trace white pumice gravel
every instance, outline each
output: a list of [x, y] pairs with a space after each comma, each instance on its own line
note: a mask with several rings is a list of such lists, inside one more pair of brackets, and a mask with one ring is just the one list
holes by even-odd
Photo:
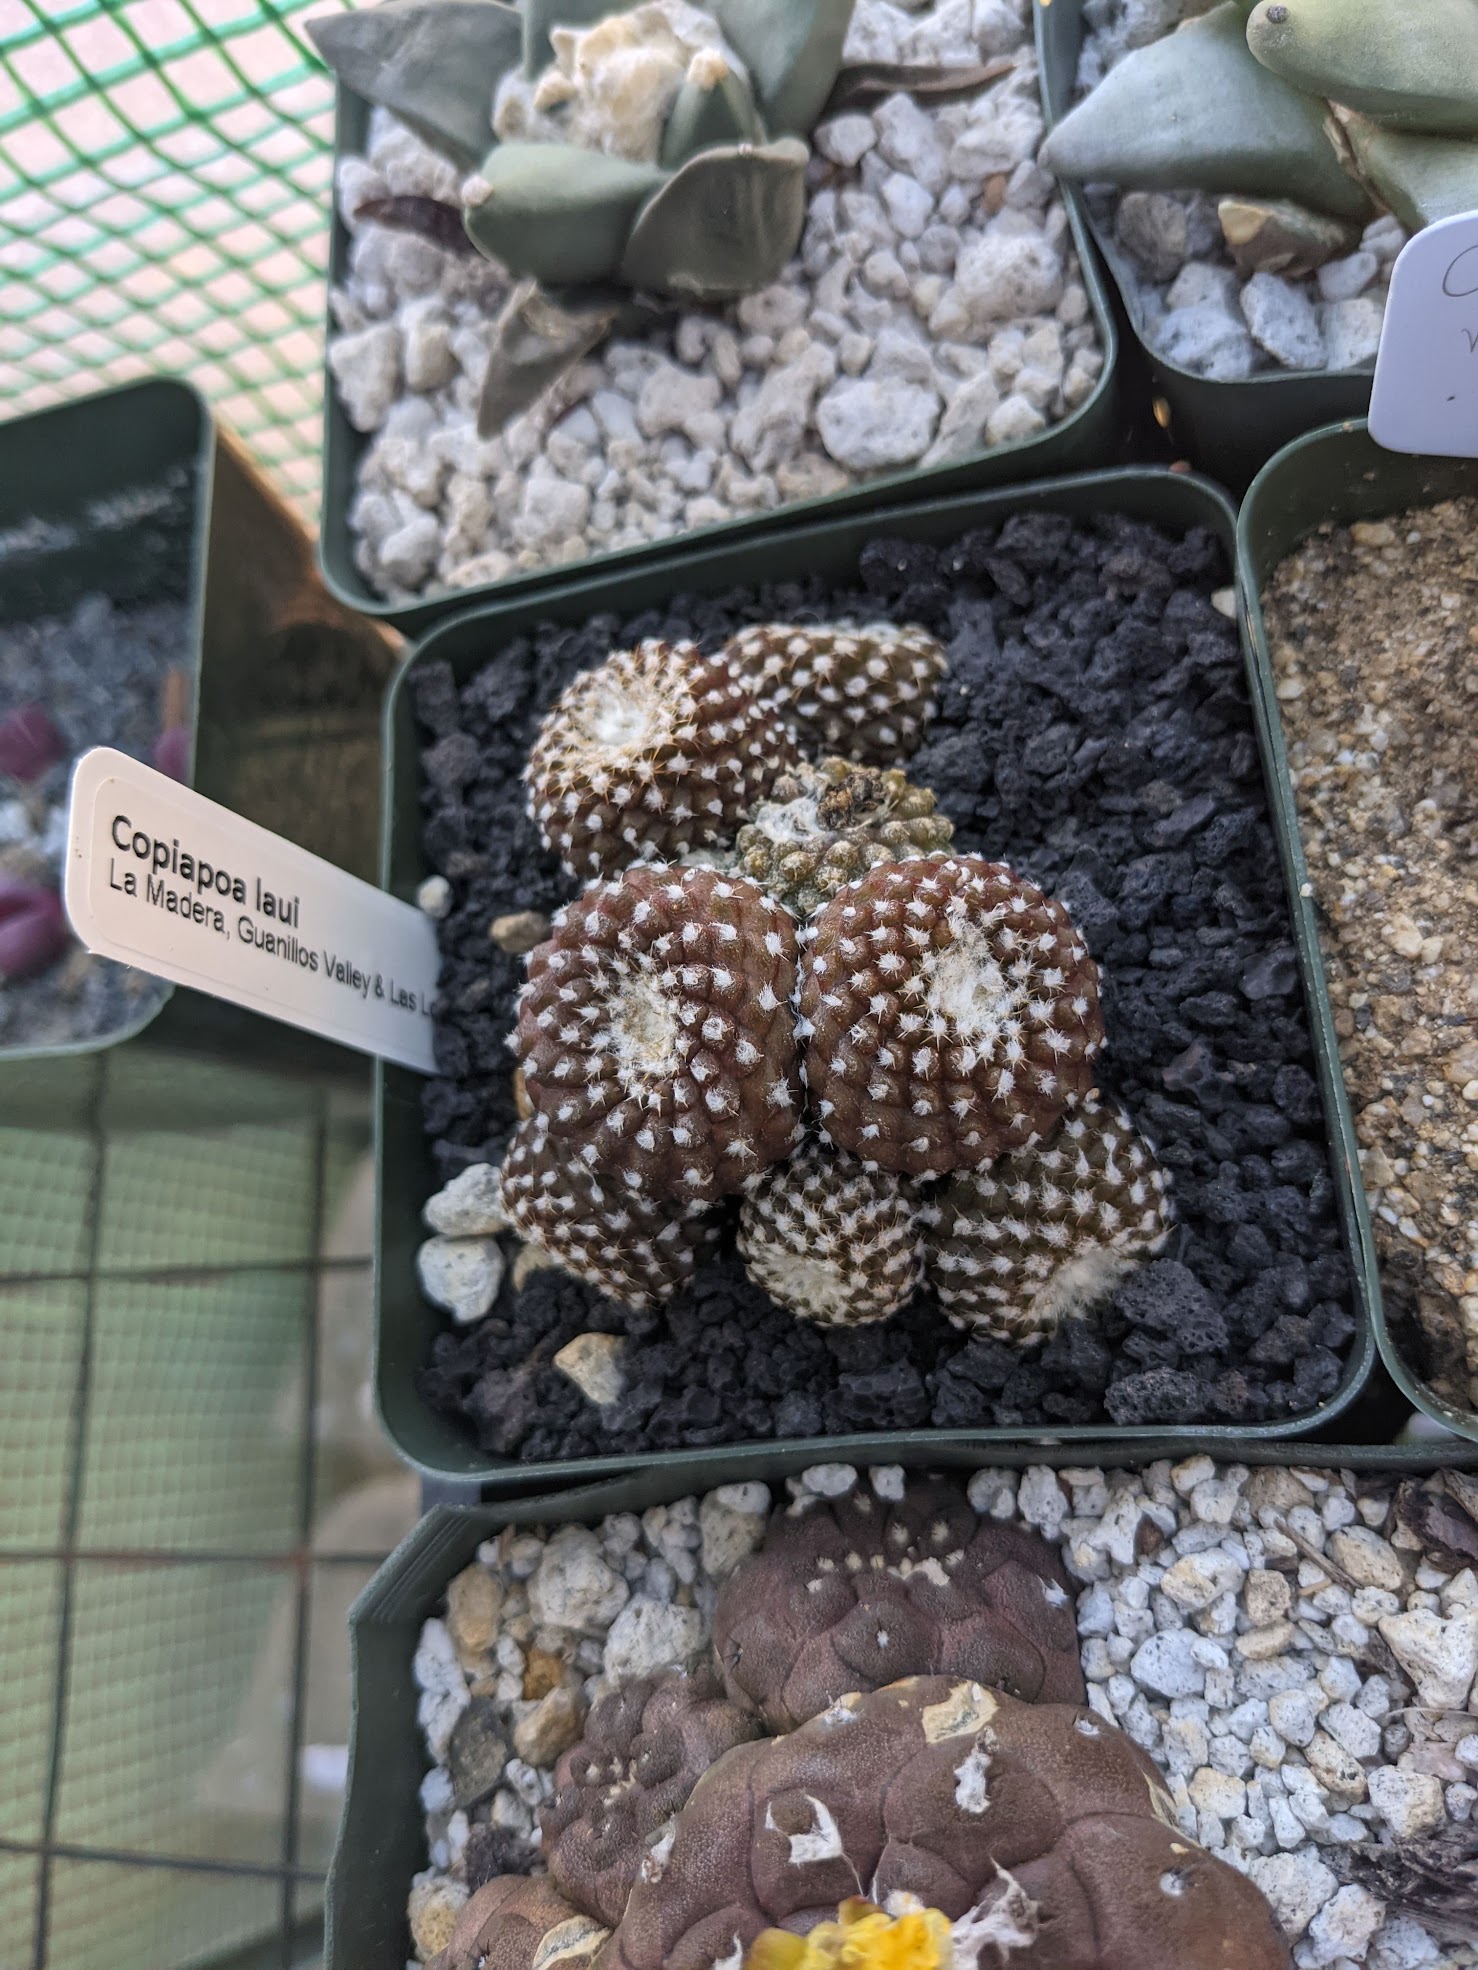
[[[969, 1501], [982, 1517], [1030, 1525], [1060, 1545], [1068, 1571], [1079, 1583], [1077, 1618], [1090, 1705], [1137, 1741], [1165, 1772], [1183, 1830], [1257, 1881], [1286, 1929], [1299, 1970], [1452, 1970], [1478, 1963], [1478, 1948], [1442, 1944], [1409, 1916], [1388, 1907], [1357, 1851], [1469, 1823], [1478, 1802], [1478, 1577], [1430, 1552], [1395, 1517], [1396, 1477], [1298, 1467], [1223, 1465], [1201, 1456], [1134, 1469], [981, 1469], [967, 1480]], [[476, 1820], [504, 1831], [506, 1864], [539, 1871], [537, 1809], [552, 1787], [552, 1767], [589, 1704], [624, 1677], [690, 1665], [707, 1650], [718, 1585], [760, 1543], [772, 1508], [838, 1498], [861, 1483], [886, 1502], [905, 1495], [908, 1473], [826, 1463], [786, 1480], [783, 1491], [747, 1482], [586, 1526], [503, 1532], [451, 1583], [445, 1612], [425, 1622], [413, 1665], [431, 1768], [422, 1787], [430, 1865], [412, 1887], [409, 1915], [423, 1960], [441, 1946], [466, 1895], [465, 1850]], [[482, 1729], [547, 1755], [543, 1766], [510, 1754], [494, 1787], [468, 1812], [457, 1807]]]
[[656, 540], [842, 489], [877, 473], [950, 462], [1042, 433], [1088, 400], [1102, 372], [1102, 354], [1060, 194], [1034, 160], [1043, 129], [1029, 0], [938, 0], [921, 8], [858, 0], [846, 59], [945, 64], [1013, 57], [1015, 70], [971, 101], [926, 108], [900, 95], [817, 128], [809, 215], [799, 254], [776, 285], [723, 308], [675, 317], [642, 341], [611, 341], [496, 437], [480, 441], [474, 423], [492, 325], [508, 282], [490, 262], [353, 216], [364, 202], [388, 194], [458, 200], [457, 173], [384, 112], [374, 112], [366, 154], [340, 163], [337, 203], [354, 235], [347, 280], [333, 292], [329, 369], [351, 424], [370, 435], [349, 516], [360, 572], [387, 597], [475, 584]]
[[[1128, 192], [1098, 185], [1087, 189], [1087, 205], [1104, 234], [1115, 243], [1131, 316], [1148, 344], [1175, 366], [1217, 382], [1285, 371], [1332, 372], [1371, 368], [1378, 348], [1391, 272], [1408, 236], [1394, 216], [1384, 213], [1366, 226], [1357, 244], [1308, 275], [1291, 279], [1267, 270], [1240, 274], [1224, 241], [1215, 198], [1202, 193]], [[1186, 19], [1205, 13], [1211, 0], [1084, 0], [1085, 37], [1076, 78], [1079, 96], [1088, 93], [1125, 55], [1172, 32]]]

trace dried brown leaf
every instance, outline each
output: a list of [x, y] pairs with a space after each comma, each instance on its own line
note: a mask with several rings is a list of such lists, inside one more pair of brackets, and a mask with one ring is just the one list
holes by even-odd
[[363, 201], [353, 211], [354, 224], [370, 221], [395, 229], [414, 233], [449, 251], [469, 254], [476, 251], [465, 230], [460, 207], [427, 196], [415, 195], [388, 195]]
[[1456, 1569], [1478, 1565], [1478, 1521], [1462, 1502], [1447, 1489], [1409, 1479], [1401, 1485], [1396, 1498], [1397, 1519], [1435, 1559]]
[[871, 107], [894, 93], [905, 93], [922, 102], [940, 104], [972, 96], [1014, 69], [1015, 61], [1000, 56], [983, 64], [927, 65], [867, 62], [848, 65], [839, 70], [833, 88], [821, 113], [823, 118], [846, 111]]

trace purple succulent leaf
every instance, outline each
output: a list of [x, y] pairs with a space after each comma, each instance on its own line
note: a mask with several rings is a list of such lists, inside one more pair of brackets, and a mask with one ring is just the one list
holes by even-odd
[[22, 979], [37, 973], [53, 962], [67, 945], [70, 934], [60, 895], [53, 889], [0, 872], [0, 980]]
[[24, 783], [36, 780], [53, 764], [65, 756], [66, 744], [47, 712], [38, 704], [18, 706], [0, 720], [0, 771]]
[[184, 726], [170, 726], [161, 732], [155, 742], [152, 755], [152, 763], [156, 770], [183, 784], [188, 784], [190, 763], [190, 734]]

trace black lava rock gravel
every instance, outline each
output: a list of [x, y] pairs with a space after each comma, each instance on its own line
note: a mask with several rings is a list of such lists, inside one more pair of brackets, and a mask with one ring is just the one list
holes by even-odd
[[[523, 964], [489, 942], [491, 919], [527, 907], [551, 913], [575, 891], [526, 818], [520, 772], [541, 715], [574, 673], [644, 636], [693, 637], [712, 650], [744, 622], [879, 617], [922, 623], [948, 641], [950, 665], [938, 718], [909, 768], [956, 824], [956, 848], [1007, 861], [1070, 907], [1102, 969], [1108, 1040], [1100, 1080], [1135, 1113], [1172, 1175], [1178, 1220], [1164, 1256], [1129, 1277], [1108, 1306], [1030, 1354], [952, 1330], [926, 1293], [884, 1326], [825, 1334], [779, 1309], [744, 1277], [731, 1246], [659, 1315], [632, 1314], [555, 1270], [535, 1273], [474, 1330], [440, 1335], [422, 1382], [430, 1403], [465, 1420], [485, 1450], [527, 1460], [906, 1427], [1257, 1424], [1310, 1411], [1335, 1391], [1355, 1324], [1287, 904], [1252, 725], [1238, 635], [1209, 598], [1228, 579], [1218, 542], [1202, 530], [1180, 539], [1117, 517], [1083, 528], [1057, 515], [1022, 515], [944, 548], [877, 540], [862, 554], [859, 589], [831, 592], [820, 581], [675, 604], [622, 624], [610, 616], [513, 643], [460, 690], [445, 664], [419, 670], [415, 701], [426, 730], [426, 852], [452, 885], [437, 1039], [440, 1075], [424, 1088], [424, 1121], [443, 1180], [475, 1160], [497, 1160], [515, 1120], [507, 1039]], [[591, 1329], [628, 1335], [627, 1392], [600, 1417], [550, 1361], [569, 1339]]]

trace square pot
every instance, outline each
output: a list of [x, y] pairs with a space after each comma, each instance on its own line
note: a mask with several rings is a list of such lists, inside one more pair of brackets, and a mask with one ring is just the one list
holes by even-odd
[[[198, 792], [362, 876], [372, 876], [380, 702], [397, 660], [394, 639], [328, 597], [316, 575], [309, 536], [190, 386], [157, 378], [0, 424], [0, 532], [13, 531], [0, 567], [0, 620], [15, 622], [60, 612], [94, 589], [136, 603], [162, 592], [185, 593], [187, 632], [179, 657], [189, 679], [189, 782]], [[9, 1120], [54, 1124], [87, 1103], [90, 1056], [120, 1044], [199, 1051], [338, 1073], [361, 1070], [345, 1051], [191, 990], [171, 987], [164, 1002], [126, 1028], [59, 1047], [0, 1047], [0, 1105]], [[128, 518], [129, 502], [170, 475], [186, 476], [188, 522], [176, 531]]]
[[[1120, 311], [1143, 353], [1171, 442], [1193, 465], [1240, 493], [1274, 452], [1305, 431], [1338, 418], [1364, 416], [1370, 402], [1374, 370], [1339, 372], [1277, 372], [1233, 382], [1214, 382], [1172, 364], [1150, 346], [1136, 317], [1133, 283], [1124, 277], [1122, 252], [1094, 221], [1084, 205], [1080, 216], [1116, 283]], [[1082, 0], [1035, 0], [1043, 93], [1049, 129], [1073, 106], [1080, 51], [1085, 35]]]
[[[740, 1479], [779, 1481], [814, 1461], [803, 1452], [774, 1450], [761, 1462], [695, 1465], [680, 1457], [667, 1466], [604, 1485], [476, 1507], [435, 1506], [383, 1566], [350, 1611], [352, 1730], [345, 1802], [327, 1892], [324, 1970], [402, 1970], [411, 1952], [404, 1908], [411, 1879], [426, 1863], [424, 1820], [418, 1794], [428, 1761], [418, 1721], [412, 1663], [422, 1623], [439, 1609], [449, 1581], [474, 1559], [479, 1545], [506, 1528], [597, 1523], [609, 1514], [635, 1512]], [[1296, 1461], [1302, 1467], [1417, 1475], [1444, 1468], [1472, 1469], [1477, 1454], [1465, 1446], [1434, 1452], [1407, 1445], [1283, 1447], [1257, 1443], [1237, 1450], [1241, 1461], [1255, 1466]], [[983, 1466], [1022, 1470], [1026, 1465], [1126, 1467], [1147, 1461], [1147, 1455], [1120, 1447], [1074, 1456], [1059, 1451], [1028, 1457], [1006, 1450], [971, 1451], [958, 1447], [928, 1454], [906, 1451], [890, 1461], [964, 1477]], [[1191, 1456], [1208, 1447], [1202, 1435], [1160, 1446], [1163, 1455]]]
[[[1116, 364], [1119, 337], [1107, 291], [1090, 246], [1086, 219], [1075, 191], [1060, 187], [1103, 356], [1103, 370], [1093, 391], [1081, 406], [1039, 437], [994, 448], [963, 463], [887, 473], [842, 492], [804, 500], [641, 546], [590, 557], [575, 567], [553, 566], [465, 589], [439, 589], [409, 601], [388, 601], [372, 590], [356, 565], [348, 514], [368, 436], [355, 430], [343, 409], [332, 374], [325, 366], [323, 480], [319, 561], [331, 592], [352, 608], [416, 635], [466, 608], [553, 590], [584, 569], [615, 574], [650, 564], [689, 540], [705, 546], [758, 538], [780, 526], [788, 528], [821, 518], [871, 511], [905, 497], [932, 497], [1102, 464], [1109, 457], [1116, 435]], [[337, 96], [334, 167], [343, 158], [364, 153], [371, 105], [340, 83]], [[351, 236], [334, 203], [331, 221], [330, 288], [347, 280]], [[1044, 53], [1039, 21], [1038, 64]], [[330, 314], [328, 335], [336, 331]]]
[[[1268, 721], [1285, 784], [1289, 784], [1261, 598], [1264, 587], [1282, 560], [1319, 528], [1386, 517], [1406, 509], [1459, 497], [1478, 498], [1478, 461], [1394, 453], [1375, 444], [1363, 419], [1325, 428], [1287, 446], [1256, 476], [1242, 509], [1237, 532], [1243, 637], [1267, 694]], [[1409, 1400], [1446, 1429], [1478, 1443], [1478, 1414], [1452, 1406], [1421, 1379], [1404, 1357], [1386, 1318], [1367, 1205], [1357, 1157], [1349, 1167], [1362, 1238], [1369, 1250], [1370, 1310], [1377, 1346], [1387, 1369]], [[1309, 922], [1309, 963], [1323, 976], [1316, 921], [1295, 811], [1290, 816], [1288, 836], [1300, 909]]]
[[[502, 647], [541, 623], [576, 624], [603, 612], [626, 617], [680, 595], [718, 596], [741, 586], [816, 576], [841, 586], [854, 580], [861, 551], [878, 536], [941, 544], [1013, 514], [1042, 510], [1080, 518], [1117, 513], [1179, 529], [1203, 525], [1221, 538], [1231, 565], [1235, 537], [1232, 511], [1216, 487], [1184, 475], [1144, 468], [1039, 483], [1023, 489], [890, 509], [866, 518], [834, 519], [769, 539], [700, 548], [627, 574], [589, 575], [539, 598], [486, 606], [443, 625], [422, 644], [393, 689], [388, 708], [383, 884], [408, 900], [431, 870], [423, 851], [420, 742], [409, 683], [419, 665], [445, 660], [462, 683]], [[433, 1411], [416, 1386], [443, 1318], [423, 1298], [415, 1274], [423, 1204], [438, 1186], [421, 1122], [419, 1076], [383, 1063], [377, 1065], [377, 1400], [384, 1425], [402, 1455], [430, 1476], [500, 1488], [573, 1481], [644, 1466], [652, 1456], [615, 1452], [545, 1464], [509, 1462], [478, 1449], [468, 1431]], [[1360, 1392], [1375, 1356], [1367, 1301], [1371, 1263], [1352, 1183], [1353, 1138], [1312, 925], [1297, 907], [1291, 796], [1269, 715], [1270, 691], [1248, 652], [1251, 709], [1271, 820], [1281, 848], [1293, 936], [1320, 1083], [1331, 1170], [1358, 1322], [1339, 1388], [1312, 1413], [1268, 1424], [1209, 1426], [1201, 1433], [1208, 1445], [1305, 1436], [1330, 1425]], [[796, 1447], [807, 1460], [890, 1461], [908, 1447], [920, 1457], [950, 1443], [1157, 1442], [1176, 1432], [1168, 1425], [1119, 1428], [1106, 1422], [1079, 1426], [938, 1430], [809, 1439]], [[736, 1446], [668, 1453], [696, 1473], [736, 1461]], [[774, 1454], [772, 1443], [755, 1441], [741, 1449], [758, 1467]]]

